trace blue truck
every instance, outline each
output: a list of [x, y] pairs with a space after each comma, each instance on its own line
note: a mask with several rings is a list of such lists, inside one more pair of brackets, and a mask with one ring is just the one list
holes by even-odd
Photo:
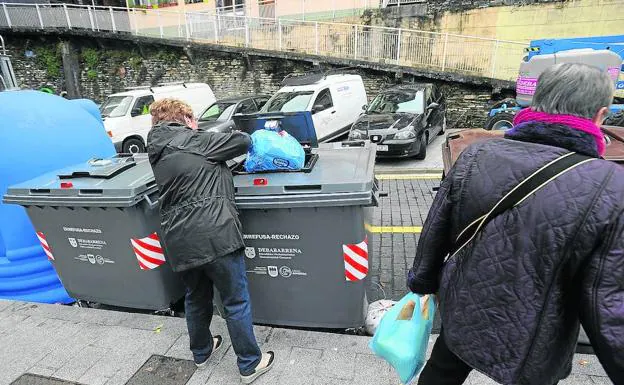
[[[527, 54], [524, 59], [525, 63], [535, 56], [542, 55], [550, 55], [566, 51], [582, 49], [607, 50], [614, 52], [624, 59], [624, 35], [617, 35], [613, 36], [608, 36], [554, 39], [546, 39], [534, 40], [530, 42], [530, 46], [526, 48]], [[489, 111], [485, 126], [486, 130], [504, 130], [512, 127], [513, 118], [518, 111], [523, 109], [515, 98], [507, 98], [495, 103]], [[610, 125], [619, 126], [624, 126], [624, 106], [622, 98], [616, 97], [613, 104], [610, 108], [610, 114], [605, 123]], [[616, 84], [616, 89], [620, 92], [624, 92], [624, 81], [618, 80]], [[624, 71], [624, 65], [622, 65], [620, 71]]]

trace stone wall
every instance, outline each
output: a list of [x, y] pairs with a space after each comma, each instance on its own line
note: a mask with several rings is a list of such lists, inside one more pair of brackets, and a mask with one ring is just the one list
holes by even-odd
[[[100, 103], [108, 95], [130, 87], [177, 81], [195, 81], [209, 83], [218, 98], [243, 94], [271, 94], [279, 89], [282, 79], [290, 73], [301, 73], [315, 68], [311, 63], [299, 60], [247, 55], [210, 49], [192, 49], [161, 45], [152, 45], [116, 40], [64, 37], [65, 41], [72, 47], [78, 59], [79, 94]], [[58, 93], [65, 88], [63, 64], [60, 47], [61, 39], [57, 36], [19, 35], [4, 35], [11, 53], [16, 77], [23, 88], [38, 89], [44, 86], [52, 86]], [[491, 87], [436, 80], [447, 99], [449, 127], [482, 127], [491, 93]], [[349, 73], [358, 73], [363, 77], [370, 100], [382, 89], [400, 82], [434, 82], [430, 79], [406, 75], [400, 79], [393, 73], [368, 69], [349, 69]]]

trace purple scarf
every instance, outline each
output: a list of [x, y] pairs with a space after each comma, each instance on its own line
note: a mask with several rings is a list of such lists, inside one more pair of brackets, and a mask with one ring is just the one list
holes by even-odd
[[592, 135], [595, 141], [599, 155], [604, 156], [606, 149], [606, 145], [603, 133], [600, 128], [594, 124], [592, 120], [585, 118], [569, 115], [550, 114], [548, 113], [535, 111], [530, 108], [526, 108], [519, 112], [514, 119], [514, 126], [530, 122], [539, 122], [564, 125], [569, 127]]

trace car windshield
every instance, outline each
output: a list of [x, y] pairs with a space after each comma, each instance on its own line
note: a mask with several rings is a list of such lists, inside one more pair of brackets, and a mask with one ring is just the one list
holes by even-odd
[[109, 96], [105, 102], [100, 106], [100, 110], [102, 117], [118, 117], [125, 116], [133, 100], [133, 96]]
[[235, 108], [236, 103], [230, 102], [217, 102], [210, 106], [202, 115], [199, 120], [203, 122], [227, 121], [231, 115], [232, 110]]
[[301, 91], [297, 92], [281, 92], [276, 94], [266, 103], [262, 109], [262, 112], [298, 112], [306, 110], [313, 94], [313, 91]]
[[424, 113], [424, 92], [421, 90], [394, 90], [381, 93], [373, 100], [367, 111], [369, 113], [397, 113], [406, 112], [420, 114]]

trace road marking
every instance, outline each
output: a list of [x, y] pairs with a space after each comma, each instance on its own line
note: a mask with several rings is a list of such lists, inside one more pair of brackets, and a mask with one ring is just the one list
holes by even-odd
[[422, 232], [422, 226], [370, 226], [368, 230], [372, 233], [407, 233], [418, 234]]
[[435, 174], [385, 174], [375, 176], [379, 180], [431, 180], [438, 179], [438, 180], [442, 178], [442, 174]]

